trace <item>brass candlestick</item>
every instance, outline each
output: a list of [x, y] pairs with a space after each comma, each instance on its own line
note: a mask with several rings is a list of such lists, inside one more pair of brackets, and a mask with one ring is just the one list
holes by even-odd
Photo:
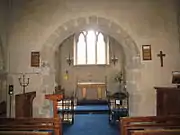
[[25, 74], [23, 74], [22, 79], [20, 76], [19, 81], [20, 84], [23, 88], [23, 94], [25, 94], [25, 89], [29, 84], [29, 78], [25, 78]]

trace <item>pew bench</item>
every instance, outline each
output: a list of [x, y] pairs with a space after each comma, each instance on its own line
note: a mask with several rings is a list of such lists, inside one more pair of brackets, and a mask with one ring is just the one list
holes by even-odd
[[[44, 131], [44, 135], [45, 135], [49, 135], [53, 133], [55, 135], [62, 135], [62, 131], [61, 120], [60, 118], [0, 118], [0, 131], [2, 132], [6, 131], [6, 135], [7, 133], [12, 135], [16, 135], [17, 134], [13, 134], [13, 132], [9, 132], [12, 131], [16, 131], [20, 133], [19, 131], [22, 131], [26, 132], [30, 135], [43, 135], [42, 131], [43, 133]], [[20, 134], [23, 135], [23, 132]], [[14, 132], [15, 133], [17, 132]], [[31, 132], [33, 133], [30, 133]], [[46, 131], [46, 134], [45, 133]]]
[[131, 131], [130, 134], [133, 135], [180, 135], [180, 130], [176, 129], [158, 129], [160, 130], [154, 129], [156, 130], [153, 129], [151, 130], [141, 130], [137, 131], [139, 130]]
[[0, 135], [53, 135], [52, 132], [40, 132], [32, 131], [34, 132], [30, 131], [0, 131]]
[[155, 129], [153, 130], [158, 129], [180, 129], [180, 116], [148, 116], [146, 117], [124, 117], [120, 119], [120, 123], [121, 135], [127, 135], [133, 131], [145, 130], [152, 129], [150, 130]]

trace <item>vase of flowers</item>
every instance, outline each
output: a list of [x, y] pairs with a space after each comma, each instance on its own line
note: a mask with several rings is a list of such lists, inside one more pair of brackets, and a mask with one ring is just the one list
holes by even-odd
[[114, 81], [118, 83], [118, 86], [119, 92], [115, 93], [117, 95], [122, 99], [127, 97], [127, 92], [125, 87], [125, 83], [122, 71], [121, 71], [117, 73], [114, 78]]
[[123, 73], [121, 71], [119, 72], [115, 75], [115, 79], [114, 77], [115, 82], [118, 82], [120, 85], [123, 81]]

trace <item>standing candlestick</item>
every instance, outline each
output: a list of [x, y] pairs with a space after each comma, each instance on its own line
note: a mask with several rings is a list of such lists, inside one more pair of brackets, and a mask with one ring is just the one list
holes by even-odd
[[69, 66], [72, 64], [73, 64], [73, 58], [71, 58], [70, 53], [69, 54], [68, 58], [66, 58], [66, 60]]
[[23, 88], [23, 94], [25, 94], [25, 89], [29, 84], [29, 78], [25, 78], [25, 74], [23, 74], [22, 79], [20, 76], [19, 81], [20, 84]]

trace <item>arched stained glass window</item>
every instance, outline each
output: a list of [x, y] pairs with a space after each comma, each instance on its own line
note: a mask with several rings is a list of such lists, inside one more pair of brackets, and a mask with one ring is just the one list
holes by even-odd
[[95, 51], [96, 45], [96, 36], [94, 31], [88, 31], [87, 35], [86, 39], [87, 37], [87, 64], [95, 64], [95, 57], [96, 59], [95, 53], [96, 49]]
[[97, 65], [101, 64], [102, 65], [109, 64], [109, 44], [107, 39], [108, 37], [103, 35], [103, 33], [96, 31], [90, 30], [88, 31], [84, 31], [79, 34], [77, 38], [79, 40], [74, 40], [78, 42], [76, 42], [74, 48], [74, 64], [77, 65]]
[[82, 32], [79, 36], [77, 44], [77, 53], [78, 51], [77, 56], [77, 62], [78, 64], [82, 64], [86, 63], [86, 52], [83, 50], [86, 50], [86, 47], [85, 36]]
[[99, 32], [97, 42], [97, 64], [102, 64], [106, 63], [106, 54], [105, 51], [106, 53], [106, 48], [105, 44], [104, 37], [101, 32], [100, 34]]

